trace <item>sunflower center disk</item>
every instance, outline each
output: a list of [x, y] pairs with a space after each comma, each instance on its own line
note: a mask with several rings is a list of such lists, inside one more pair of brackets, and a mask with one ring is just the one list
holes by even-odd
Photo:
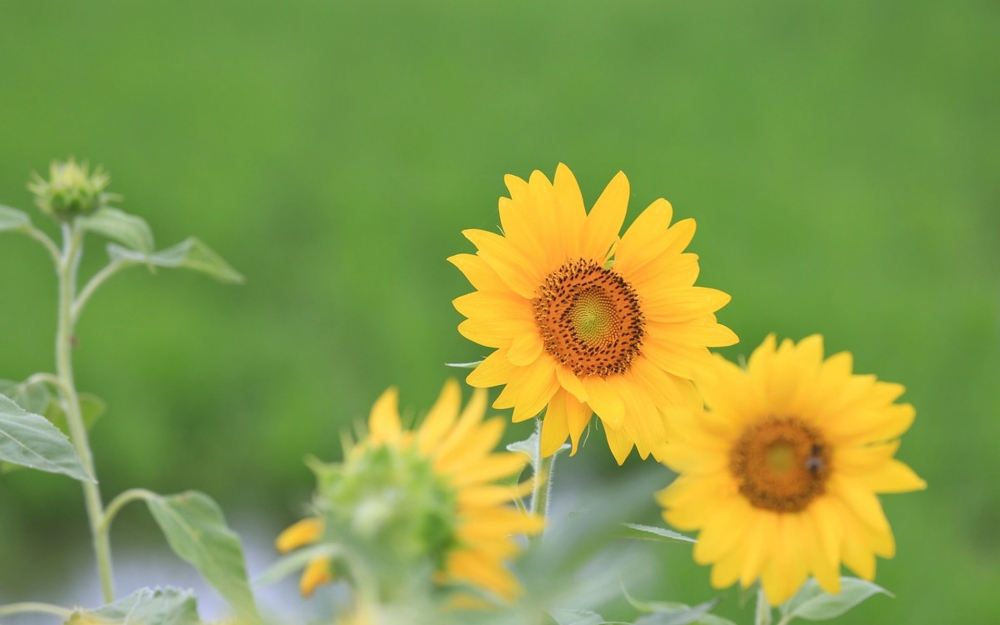
[[818, 431], [796, 418], [781, 418], [773, 417], [747, 427], [732, 449], [730, 457], [730, 469], [739, 481], [739, 490], [755, 507], [780, 512], [798, 512], [804, 510], [813, 499], [823, 493], [830, 471], [831, 451]]
[[535, 317], [547, 352], [579, 376], [597, 375], [603, 377], [626, 372], [634, 358], [639, 355], [644, 331], [644, 321], [636, 292], [620, 275], [589, 260], [577, 260], [565, 264], [547, 277], [533, 303]]

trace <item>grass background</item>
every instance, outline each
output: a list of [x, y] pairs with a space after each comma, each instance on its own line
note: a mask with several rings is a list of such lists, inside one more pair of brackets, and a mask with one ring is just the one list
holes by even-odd
[[[559, 160], [573, 168], [590, 203], [619, 168], [629, 175], [633, 192], [628, 220], [661, 195], [700, 226], [692, 247], [703, 258], [700, 283], [730, 292], [734, 301], [719, 315], [743, 340], [726, 355], [748, 354], [769, 331], [797, 339], [821, 331], [830, 351], [853, 350], [858, 370], [905, 384], [919, 416], [898, 454], [930, 482], [927, 492], [883, 498], [900, 546], [895, 560], [879, 562], [879, 581], [899, 597], [872, 599], [844, 622], [1000, 622], [1000, 319], [1000, 5], [991, 0], [738, 3], [706, 0], [559, 1], [259, 2], [1, 0], [0, 16], [0, 202], [28, 209], [27, 175], [71, 154], [108, 167], [125, 209], [147, 218], [163, 247], [196, 233], [248, 276], [244, 287], [219, 286], [196, 274], [134, 270], [116, 279], [93, 300], [79, 328], [78, 386], [105, 397], [111, 409], [92, 434], [105, 497], [135, 485], [166, 493], [195, 487], [216, 497], [227, 510], [254, 514], [269, 532], [298, 517], [312, 484], [302, 456], [338, 457], [340, 431], [388, 385], [400, 385], [405, 406], [427, 407], [450, 372], [441, 363], [479, 359], [483, 350], [459, 337], [450, 300], [469, 288], [444, 257], [471, 248], [459, 230], [495, 227], [503, 173], [553, 172]], [[65, 478], [21, 472], [0, 478], [0, 591], [7, 600], [53, 599], [71, 575], [65, 556], [86, 543], [85, 521], [79, 487]], [[0, 377], [19, 379], [52, 367], [55, 285], [44, 251], [26, 238], [0, 237]], [[658, 595], [693, 603], [717, 595], [685, 548], [664, 548]], [[620, 470], [596, 439], [581, 456], [561, 464], [562, 473], [617, 481], [650, 469], [634, 457]], [[144, 515], [130, 510], [116, 527], [116, 541], [159, 541]], [[747, 623], [730, 590], [720, 611]], [[98, 269], [104, 256], [95, 238], [86, 269]]]

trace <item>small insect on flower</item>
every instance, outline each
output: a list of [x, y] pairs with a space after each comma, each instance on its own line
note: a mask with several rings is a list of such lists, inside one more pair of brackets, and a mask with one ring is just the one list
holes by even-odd
[[708, 407], [673, 419], [663, 461], [680, 475], [675, 482], [657, 495], [667, 521], [681, 530], [701, 530], [693, 555], [700, 564], [713, 564], [711, 581], [719, 589], [739, 581], [745, 589], [759, 578], [770, 603], [775, 606], [790, 598], [810, 574], [827, 593], [839, 593], [841, 562], [869, 581], [875, 576], [875, 556], [892, 557], [895, 551], [894, 537], [875, 493], [894, 493], [925, 489], [925, 483], [909, 467], [894, 458], [899, 439], [915, 418], [912, 405], [894, 403], [904, 390], [900, 385], [877, 381], [875, 376], [853, 374], [851, 354], [844, 352], [823, 360], [823, 339], [815, 334], [796, 345], [786, 339], [778, 348], [773, 334], [753, 353], [745, 371], [719, 356], [696, 382]]
[[545, 520], [511, 505], [526, 493], [526, 485], [511, 485], [529, 461], [523, 453], [493, 452], [505, 429], [503, 418], [484, 419], [487, 407], [486, 391], [476, 390], [463, 410], [459, 385], [450, 379], [418, 429], [409, 430], [402, 428], [395, 389], [388, 389], [373, 406], [368, 423], [368, 435], [349, 447], [341, 464], [312, 463], [319, 482], [313, 505], [314, 516], [294, 524], [278, 537], [276, 547], [282, 554], [312, 544], [335, 544], [338, 554], [316, 558], [305, 568], [299, 588], [306, 597], [343, 571], [345, 579], [353, 585], [367, 584], [366, 593], [389, 599], [424, 585], [474, 587], [504, 601], [511, 601], [522, 591], [519, 582], [504, 564], [522, 550], [514, 536], [534, 534], [542, 530]]
[[709, 356], [708, 348], [735, 344], [738, 339], [732, 331], [717, 322], [715, 315], [731, 298], [719, 290], [693, 286], [699, 271], [697, 255], [683, 252], [695, 233], [695, 222], [689, 218], [670, 225], [674, 213], [669, 202], [659, 198], [643, 211], [620, 238], [629, 196], [629, 183], [623, 172], [614, 177], [588, 214], [576, 179], [565, 165], [558, 165], [553, 182], [536, 170], [527, 182], [512, 175], [505, 179], [511, 198], [501, 198], [498, 206], [504, 235], [478, 230], [466, 230], [464, 234], [477, 248], [476, 254], [460, 254], [449, 258], [467, 277], [476, 291], [453, 300], [457, 310], [467, 317], [458, 330], [473, 342], [495, 349], [466, 379], [470, 385], [482, 388], [504, 385], [494, 408], [513, 408], [513, 422], [529, 419], [545, 408], [541, 436], [542, 454], [549, 457], [569, 438], [575, 454], [582, 434], [595, 412], [605, 427], [608, 444], [620, 465], [636, 446], [641, 457], [657, 456], [666, 439], [663, 415], [700, 400], [689, 381]]

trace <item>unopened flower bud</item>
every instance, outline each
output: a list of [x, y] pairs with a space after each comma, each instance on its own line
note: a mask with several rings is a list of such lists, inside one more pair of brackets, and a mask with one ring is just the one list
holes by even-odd
[[114, 196], [105, 192], [111, 178], [99, 166], [91, 175], [87, 162], [77, 163], [74, 158], [64, 162], [52, 161], [48, 181], [35, 173], [27, 188], [34, 194], [36, 205], [45, 213], [60, 219], [68, 221], [77, 216], [90, 214], [105, 206]]

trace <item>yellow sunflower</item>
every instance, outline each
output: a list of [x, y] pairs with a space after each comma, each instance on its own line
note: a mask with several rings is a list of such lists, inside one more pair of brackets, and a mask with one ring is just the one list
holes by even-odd
[[382, 594], [394, 584], [412, 584], [412, 577], [426, 573], [439, 585], [465, 585], [488, 591], [503, 600], [513, 600], [520, 591], [520, 584], [504, 563], [521, 551], [513, 535], [538, 533], [544, 526], [544, 518], [526, 513], [511, 504], [524, 494], [525, 487], [497, 482], [515, 480], [529, 460], [523, 453], [492, 453], [506, 429], [502, 418], [484, 419], [487, 407], [486, 391], [477, 389], [463, 410], [459, 385], [450, 379], [418, 430], [406, 430], [401, 426], [396, 389], [389, 389], [376, 401], [369, 416], [367, 437], [346, 450], [344, 463], [314, 466], [320, 482], [314, 505], [317, 515], [294, 524], [277, 537], [276, 546], [282, 554], [318, 542], [334, 543], [352, 554], [340, 560], [316, 557], [305, 569], [299, 585], [306, 597], [318, 586], [331, 580], [342, 565], [350, 575], [350, 562], [365, 562], [368, 574], [374, 573]]
[[721, 589], [739, 581], [745, 589], [759, 578], [772, 606], [788, 600], [811, 574], [826, 592], [839, 593], [841, 562], [868, 581], [875, 576], [875, 554], [888, 558], [895, 554], [894, 538], [876, 493], [895, 493], [923, 489], [927, 485], [910, 468], [893, 457], [899, 446], [898, 437], [910, 427], [916, 413], [910, 404], [894, 403], [905, 390], [901, 385], [879, 381], [872, 375], [852, 375], [852, 354], [843, 352], [824, 360], [822, 336], [814, 335], [796, 345], [786, 339], [778, 349], [773, 334], [753, 353], [745, 371], [718, 356], [697, 383], [708, 410], [673, 420], [664, 462], [680, 474], [674, 483], [657, 495], [667, 521], [681, 530], [700, 530], [693, 557], [701, 564], [712, 564], [711, 584]]
[[499, 210], [504, 235], [469, 229], [463, 233], [477, 248], [477, 254], [459, 254], [448, 259], [462, 271], [477, 291], [453, 300], [457, 310], [468, 318], [459, 325], [459, 332], [474, 342], [495, 349], [468, 377], [468, 384], [481, 388], [506, 385], [493, 407], [512, 408], [514, 423], [531, 418], [547, 406], [542, 426], [542, 454], [551, 456], [569, 437], [575, 454], [579, 439], [594, 412], [603, 422], [610, 448], [620, 465], [635, 445], [642, 457], [657, 453], [666, 439], [662, 414], [697, 398], [689, 381], [708, 354], [707, 347], [729, 346], [738, 340], [734, 333], [717, 322], [714, 313], [731, 299], [722, 291], [693, 286], [699, 271], [697, 255], [683, 252], [695, 233], [695, 222], [689, 218], [671, 225], [672, 206], [660, 198], [643, 211], [620, 239], [629, 196], [629, 183], [623, 172], [614, 177], [590, 211], [586, 211], [577, 181], [566, 165], [558, 165], [553, 183], [536, 170], [527, 182], [513, 175], [504, 178], [511, 197], [499, 199]]

